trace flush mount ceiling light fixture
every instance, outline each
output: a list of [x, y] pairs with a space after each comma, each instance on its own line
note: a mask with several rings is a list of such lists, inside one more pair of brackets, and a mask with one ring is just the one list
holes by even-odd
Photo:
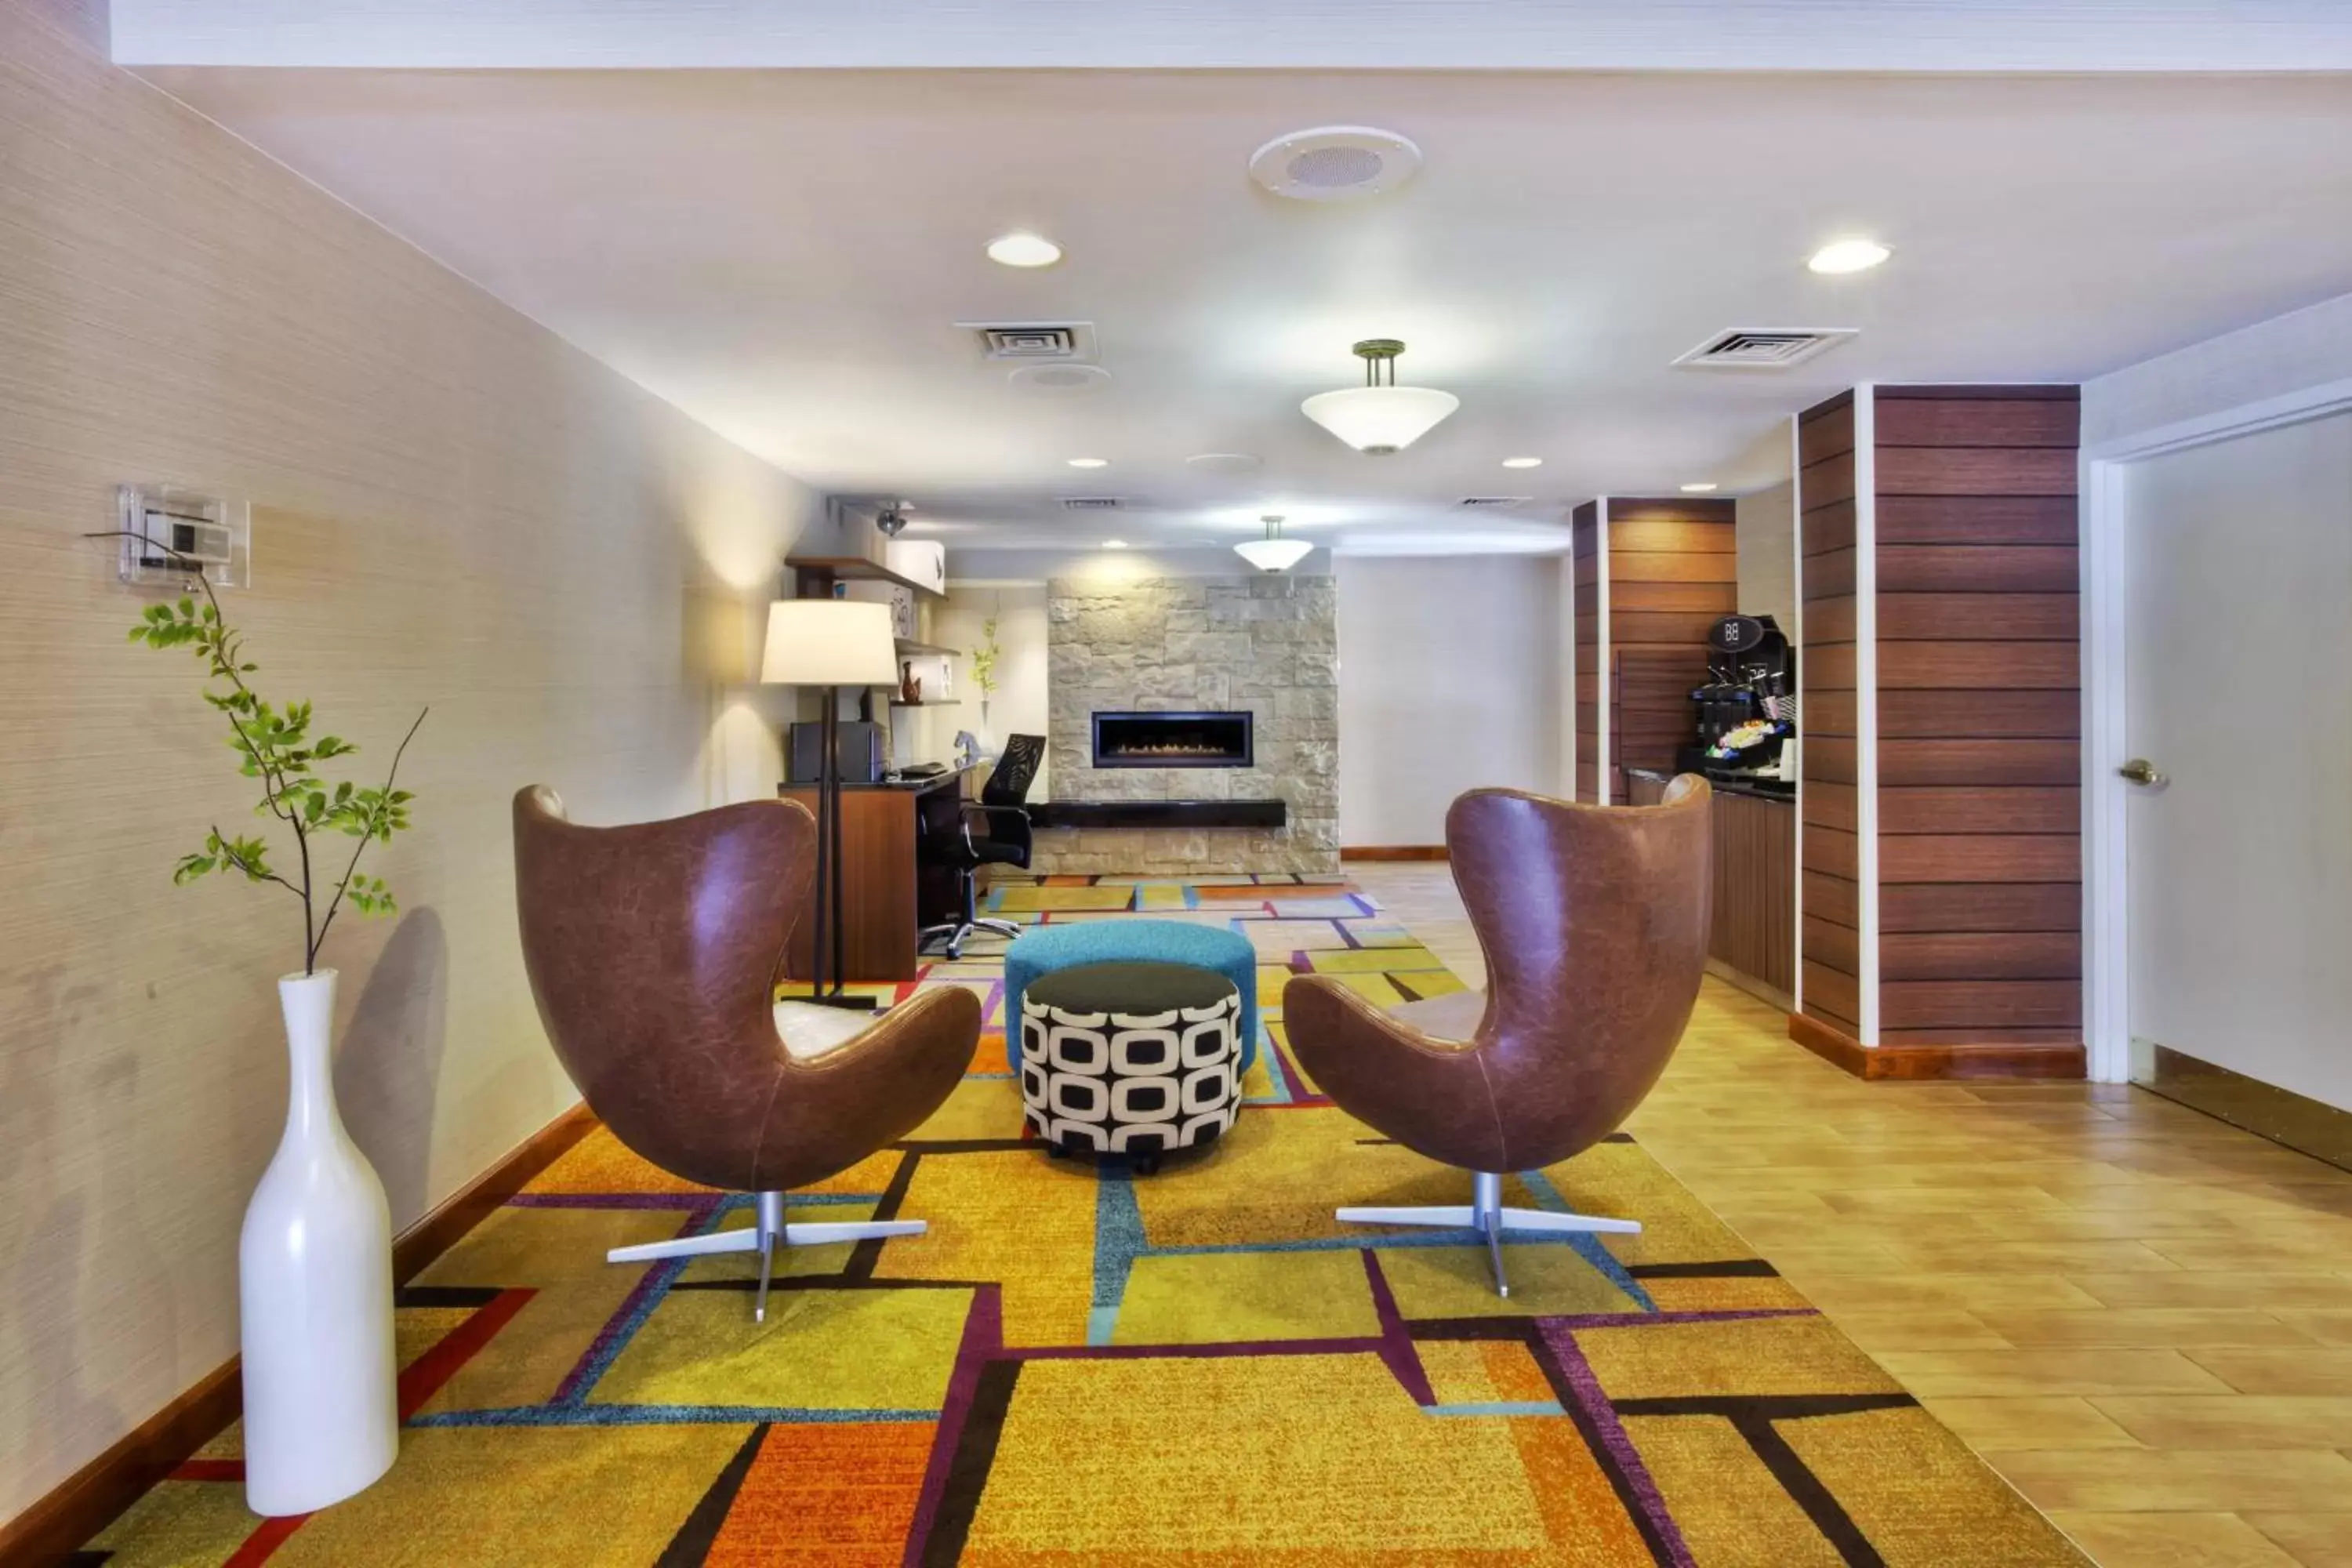
[[1108, 466], [1108, 460], [1102, 458], [1086, 457], [1067, 458], [1067, 466], [1076, 468], [1087, 469], [1099, 469]]
[[1312, 552], [1313, 546], [1308, 541], [1283, 538], [1281, 532], [1284, 519], [1278, 515], [1267, 515], [1261, 520], [1265, 529], [1265, 537], [1234, 544], [1234, 549], [1253, 565], [1267, 573], [1280, 573], [1297, 564]]
[[1109, 551], [1123, 551], [1129, 549], [1129, 545], [1128, 542], [1120, 539], [1108, 539], [1101, 542], [1101, 548]]
[[1544, 459], [1539, 457], [1528, 456], [1508, 458], [1502, 460], [1501, 466], [1509, 469], [1531, 469], [1542, 466]]
[[1886, 247], [1868, 238], [1850, 237], [1833, 241], [1821, 247], [1808, 260], [1808, 268], [1816, 274], [1841, 275], [1861, 272], [1879, 266], [1889, 258], [1892, 251]]
[[1382, 194], [1410, 180], [1423, 163], [1420, 149], [1411, 140], [1393, 132], [1365, 126], [1332, 125], [1290, 132], [1264, 143], [1251, 157], [1248, 169], [1254, 181], [1276, 195], [1304, 201], [1333, 202], [1360, 199]]
[[1015, 231], [1000, 237], [988, 243], [984, 251], [991, 259], [1005, 266], [1024, 268], [1034, 268], [1051, 266], [1062, 259], [1063, 252], [1059, 246], [1037, 234]]
[[1305, 399], [1300, 407], [1306, 416], [1356, 449], [1372, 455], [1393, 454], [1421, 437], [1459, 408], [1459, 398], [1441, 390], [1395, 385], [1395, 361], [1406, 348], [1400, 340], [1376, 339], [1357, 342], [1352, 349], [1366, 363], [1366, 385], [1324, 393]]
[[1688, 494], [1706, 494], [1714, 492], [1719, 489], [1718, 483], [1710, 481], [1683, 483], [1679, 488], [1681, 492]]

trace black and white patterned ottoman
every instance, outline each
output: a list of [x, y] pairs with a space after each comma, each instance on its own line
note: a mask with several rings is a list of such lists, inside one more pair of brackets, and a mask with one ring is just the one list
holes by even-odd
[[1233, 982], [1218, 973], [1185, 965], [1136, 962], [1081, 965], [1045, 975], [1027, 985], [1022, 999], [1021, 1079], [1027, 1124], [1055, 1152], [1126, 1156], [1148, 1174], [1164, 1153], [1203, 1146], [1232, 1126], [1240, 1107], [1240, 996]]

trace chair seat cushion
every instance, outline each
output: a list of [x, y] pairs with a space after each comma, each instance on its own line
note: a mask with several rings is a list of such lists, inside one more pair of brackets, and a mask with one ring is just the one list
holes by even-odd
[[1045, 975], [1087, 964], [1129, 962], [1181, 964], [1213, 972], [1233, 983], [1239, 994], [1242, 1069], [1245, 1072], [1255, 1060], [1259, 1026], [1255, 951], [1247, 938], [1230, 929], [1172, 921], [1115, 919], [1031, 927], [1007, 946], [1004, 962], [1004, 1016], [1009, 1063], [1016, 1074], [1020, 1069], [1022, 1003], [1025, 988]]
[[1387, 1016], [1436, 1039], [1467, 1044], [1473, 1039], [1485, 1014], [1486, 999], [1485, 992], [1468, 989], [1403, 1004], [1386, 1009]]
[[836, 1007], [803, 1001], [787, 999], [775, 1004], [772, 1010], [776, 1028], [788, 1054], [797, 1061], [815, 1060], [846, 1045], [871, 1027], [879, 1016], [878, 1013]]

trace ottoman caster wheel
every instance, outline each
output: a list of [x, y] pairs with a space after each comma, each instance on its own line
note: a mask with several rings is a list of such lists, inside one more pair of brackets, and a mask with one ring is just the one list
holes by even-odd
[[1131, 1166], [1133, 1174], [1148, 1177], [1157, 1175], [1160, 1167], [1160, 1159], [1157, 1155], [1135, 1160]]

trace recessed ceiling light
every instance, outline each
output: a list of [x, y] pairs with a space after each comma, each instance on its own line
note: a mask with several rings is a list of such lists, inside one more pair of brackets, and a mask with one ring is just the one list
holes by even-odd
[[1102, 549], [1118, 551], [1129, 548], [1129, 542], [1123, 540], [1113, 539], [1103, 541], [1101, 545]]
[[1096, 469], [1108, 467], [1108, 459], [1088, 457], [1068, 458], [1066, 466], [1085, 469]]
[[1679, 487], [1682, 493], [1697, 494], [1710, 493], [1718, 489], [1719, 486], [1715, 481], [1684, 483]]
[[1051, 266], [1062, 259], [1063, 252], [1060, 247], [1040, 236], [1024, 232], [1017, 232], [1000, 237], [987, 244], [986, 253], [992, 260], [1011, 267], [1031, 268]]
[[1539, 457], [1515, 457], [1503, 459], [1501, 466], [1507, 468], [1517, 469], [1528, 469], [1541, 467], [1544, 459]]
[[1835, 241], [1822, 247], [1809, 258], [1808, 267], [1814, 273], [1832, 275], [1848, 274], [1867, 270], [1886, 261], [1892, 253], [1887, 247], [1867, 238], [1848, 238]]

